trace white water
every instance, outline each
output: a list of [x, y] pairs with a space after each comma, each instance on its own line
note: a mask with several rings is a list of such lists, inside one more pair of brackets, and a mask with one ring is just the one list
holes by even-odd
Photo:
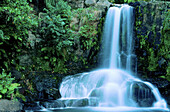
[[166, 101], [162, 98], [157, 88], [154, 87], [151, 83], [142, 81], [140, 79], [136, 78], [130, 74], [134, 72], [132, 65], [132, 60], [135, 55], [133, 52], [133, 14], [133, 8], [127, 5], [123, 5], [121, 8], [115, 7], [110, 8], [107, 14], [103, 38], [105, 38], [104, 45], [104, 49], [103, 51], [104, 55], [102, 59], [102, 67], [104, 68], [94, 71], [85, 73], [81, 73], [73, 76], [69, 76], [65, 78], [61, 84], [60, 91], [62, 98], [59, 100], [63, 100], [66, 106], [69, 107], [76, 106], [76, 102], [81, 99], [83, 103], [87, 99], [85, 106], [110, 107], [123, 107], [121, 106], [130, 107], [148, 107], [147, 102], [148, 100], [150, 107], [161, 108], [167, 109]]

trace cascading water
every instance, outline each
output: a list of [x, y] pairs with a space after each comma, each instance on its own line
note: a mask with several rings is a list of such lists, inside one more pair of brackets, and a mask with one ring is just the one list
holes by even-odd
[[119, 52], [119, 40], [120, 18], [120, 9], [116, 7], [111, 7], [108, 12], [106, 18], [104, 33], [103, 37], [105, 38], [104, 41], [104, 49], [103, 53], [104, 55], [102, 60], [103, 62], [102, 64], [104, 65], [101, 67], [106, 68], [118, 68], [118, 63], [119, 63], [117, 59], [118, 56], [117, 56]]
[[[64, 102], [66, 107], [76, 107], [81, 106], [102, 107], [147, 107], [162, 108], [166, 110], [167, 108], [165, 100], [161, 98], [160, 94], [157, 88], [154, 87], [151, 83], [142, 81], [129, 74], [136, 71], [131, 69], [135, 67], [132, 64], [133, 57], [136, 55], [133, 52], [133, 48], [134, 44], [133, 39], [133, 8], [127, 5], [116, 7], [111, 7], [108, 11], [105, 24], [104, 35], [103, 34], [104, 42], [103, 57], [101, 61], [103, 67], [98, 70], [90, 72], [77, 74], [78, 75], [70, 76], [66, 77], [61, 84], [60, 88], [60, 92], [62, 97], [60, 100]], [[149, 101], [149, 104], [145, 103]]]
[[102, 67], [105, 68], [112, 68], [110, 69], [118, 68], [123, 69], [129, 72], [131, 71], [131, 67], [132, 59], [135, 55], [132, 53], [134, 44], [133, 39], [133, 26], [134, 22], [133, 15], [133, 8], [127, 5], [123, 5], [121, 8], [117, 7], [111, 7], [108, 12], [107, 14], [103, 38], [104, 36], [104, 48], [103, 53], [104, 55], [102, 61]]

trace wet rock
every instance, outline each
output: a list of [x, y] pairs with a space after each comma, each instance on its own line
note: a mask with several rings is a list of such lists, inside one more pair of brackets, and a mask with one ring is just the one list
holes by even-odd
[[90, 99], [86, 98], [88, 99], [82, 99], [78, 100], [75, 102], [74, 102], [72, 106], [74, 107], [78, 107], [91, 106], [97, 106], [98, 104], [98, 100], [95, 98], [88, 98]]
[[170, 90], [167, 88], [170, 88], [170, 84], [169, 81], [165, 80], [167, 79], [161, 78], [148, 78], [146, 79], [142, 79], [149, 82], [150, 82], [156, 87], [158, 88], [163, 98], [167, 101], [168, 105], [170, 105], [170, 98], [169, 93], [170, 95]]
[[153, 99], [149, 98], [145, 99], [143, 99], [139, 101], [138, 100], [138, 105], [141, 107], [152, 107], [153, 105]]
[[42, 80], [42, 82], [37, 82], [36, 84], [36, 88], [38, 92], [38, 99], [36, 100], [40, 99], [39, 100], [43, 99], [41, 100], [46, 99], [53, 99], [60, 98], [61, 97], [59, 93], [59, 91], [56, 87], [55, 85], [54, 87], [55, 82], [54, 81], [52, 82], [46, 82], [46, 80]]
[[40, 106], [41, 105], [46, 108], [54, 108], [65, 107], [64, 103], [60, 100], [53, 100], [45, 102], [40, 102]]
[[4, 99], [1, 99], [0, 102], [0, 112], [18, 112], [22, 110], [22, 104], [21, 103], [17, 101], [13, 101]]
[[60, 100], [65, 104], [66, 107], [79, 107], [92, 106], [98, 106], [99, 104], [98, 99], [95, 97], [90, 97], [90, 98], [76, 99]]
[[39, 102], [32, 102], [30, 103], [24, 103], [23, 111], [33, 111], [42, 110], [40, 109], [44, 108], [39, 105]]

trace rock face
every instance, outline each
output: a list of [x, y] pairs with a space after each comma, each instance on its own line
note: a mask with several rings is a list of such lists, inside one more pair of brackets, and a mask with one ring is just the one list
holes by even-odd
[[[168, 66], [168, 62], [169, 60], [166, 55], [166, 51], [165, 47], [169, 46], [165, 43], [168, 41], [166, 36], [163, 33], [165, 28], [165, 24], [170, 24], [168, 23], [164, 23], [167, 18], [167, 14], [168, 10], [170, 7], [170, 2], [156, 1], [158, 2], [140, 2], [130, 3], [130, 5], [134, 7], [135, 14], [136, 18], [135, 23], [135, 29], [134, 29], [136, 37], [135, 36], [136, 42], [136, 46], [135, 46], [137, 58], [138, 58], [137, 65], [138, 70], [138, 75], [141, 79], [146, 80], [146, 79], [157, 87], [165, 99], [167, 100], [168, 104], [170, 104], [170, 97], [169, 95], [170, 93], [168, 89], [170, 85], [169, 81], [167, 81], [168, 77], [167, 76], [165, 80], [160, 78], [162, 76], [166, 76]], [[163, 80], [162, 83], [156, 83], [160, 81], [161, 80]], [[166, 33], [170, 32], [167, 29]], [[166, 46], [164, 47], [161, 46]]]
[[4, 100], [6, 99], [2, 100], [4, 99], [0, 100], [0, 112], [18, 112], [22, 110], [22, 104], [20, 102], [16, 101]]
[[[136, 3], [131, 3], [129, 4], [135, 8], [135, 17], [136, 15], [135, 26], [136, 44], [135, 49], [136, 47], [136, 53], [138, 56], [138, 72], [140, 72], [142, 74], [148, 74], [149, 71], [157, 71], [158, 70], [165, 73], [167, 71], [163, 68], [162, 67], [167, 65], [164, 64], [168, 61], [165, 56], [159, 54], [159, 53], [161, 50], [161, 43], [165, 38], [163, 34], [162, 36], [162, 31], [164, 27], [163, 24], [164, 20], [166, 19], [165, 14], [170, 6], [170, 2], [134, 2]], [[145, 64], [140, 62], [143, 61], [142, 58], [146, 58], [145, 59]], [[155, 64], [152, 60], [148, 58], [151, 57], [153, 58], [151, 59], [155, 59]], [[152, 55], [151, 52], [154, 52], [153, 57], [150, 55]], [[146, 68], [145, 70], [141, 69], [141, 68], [145, 67]], [[166, 71], [161, 71], [161, 69], [163, 69]], [[157, 73], [157, 74], [162, 75], [161, 73]], [[156, 64], [155, 65], [155, 66], [152, 65]]]
[[104, 7], [109, 7], [111, 3], [109, 2], [107, 1], [109, 0], [67, 0], [67, 1], [71, 7], [75, 9], [78, 8], [85, 8], [91, 6], [95, 7], [98, 6], [102, 7], [106, 8]]

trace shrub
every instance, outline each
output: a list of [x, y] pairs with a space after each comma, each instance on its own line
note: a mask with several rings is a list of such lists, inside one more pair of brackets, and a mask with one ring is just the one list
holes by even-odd
[[71, 18], [72, 14], [71, 13], [71, 8], [67, 3], [62, 0], [58, 0], [55, 6], [51, 5], [52, 4], [47, 4], [47, 8], [44, 9], [45, 13], [43, 18], [41, 18], [41, 23], [43, 23], [45, 25], [40, 27], [40, 33], [42, 41], [41, 41], [39, 46], [37, 46], [39, 50], [40, 54], [38, 60], [39, 60], [37, 64], [39, 64], [39, 69], [44, 69], [42, 70], [50, 71], [52, 70], [56, 72], [66, 72], [65, 63], [69, 58], [69, 48], [72, 46], [73, 42], [72, 31], [69, 27], [69, 25]]
[[0, 73], [0, 99], [8, 98], [12, 99], [16, 97], [14, 91], [16, 89], [20, 86], [19, 85], [18, 83], [13, 83], [13, 80], [16, 79], [11, 77], [11, 73], [7, 74], [3, 68], [1, 75]]
[[0, 63], [0, 68], [10, 69], [10, 66], [15, 63], [15, 64], [19, 63], [16, 61], [18, 60], [17, 58], [27, 47], [28, 30], [33, 30], [38, 24], [34, 15], [30, 13], [32, 10], [32, 9], [27, 2], [27, 0], [2, 0], [0, 6], [0, 19], [1, 23], [0, 28], [0, 59], [1, 65]]

